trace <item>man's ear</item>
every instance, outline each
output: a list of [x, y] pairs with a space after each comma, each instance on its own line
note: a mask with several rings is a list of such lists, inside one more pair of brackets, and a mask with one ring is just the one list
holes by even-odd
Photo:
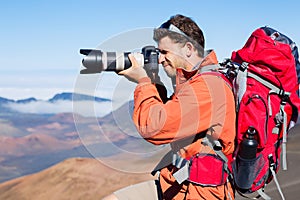
[[185, 45], [186, 49], [186, 56], [189, 57], [192, 55], [193, 51], [195, 51], [193, 44], [191, 42], [187, 42]]

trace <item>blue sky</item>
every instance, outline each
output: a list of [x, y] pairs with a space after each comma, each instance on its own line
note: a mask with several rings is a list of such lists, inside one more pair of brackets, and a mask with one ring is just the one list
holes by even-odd
[[[0, 96], [15, 99], [33, 96], [44, 99], [51, 97], [57, 92], [66, 91], [73, 91], [81, 65], [82, 56], [78, 53], [80, 48], [95, 48], [105, 41], [119, 34], [136, 29], [157, 27], [171, 16], [178, 13], [186, 15], [195, 20], [203, 30], [205, 35], [207, 48], [214, 48], [219, 56], [220, 61], [226, 57], [230, 57], [232, 51], [241, 48], [252, 31], [261, 26], [268, 25], [279, 30], [290, 37], [299, 45], [300, 41], [299, 1], [286, 1], [285, 5], [280, 1], [261, 1], [257, 0], [247, 1], [220, 1], [184, 0], [123, 1], [69, 0], [62, 1], [54, 0], [11, 0], [0, 2], [0, 59]], [[107, 75], [107, 80], [114, 79], [116, 76]], [[123, 41], [125, 46], [132, 41]], [[107, 86], [106, 89], [112, 90]]]

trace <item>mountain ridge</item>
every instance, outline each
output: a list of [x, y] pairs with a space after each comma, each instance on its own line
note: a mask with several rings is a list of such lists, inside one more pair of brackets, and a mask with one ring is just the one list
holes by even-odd
[[30, 97], [22, 99], [18, 99], [16, 100], [0, 96], [0, 104], [7, 103], [14, 103], [21, 104], [39, 101], [44, 101], [53, 103], [60, 100], [69, 101], [87, 101], [106, 102], [111, 101], [110, 99], [83, 94], [79, 93], [69, 92], [64, 92], [60, 93], [57, 93], [53, 95], [54, 96], [46, 100], [41, 100], [34, 97]]

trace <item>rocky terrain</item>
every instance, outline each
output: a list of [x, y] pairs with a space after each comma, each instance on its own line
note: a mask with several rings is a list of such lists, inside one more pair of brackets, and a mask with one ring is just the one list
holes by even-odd
[[0, 199], [7, 200], [67, 200], [71, 199], [94, 200], [98, 200], [116, 190], [129, 185], [146, 180], [153, 179], [152, 175], [146, 174], [138, 174], [126, 173], [114, 170], [104, 165], [99, 161], [95, 159], [85, 158], [71, 158], [40, 172], [11, 180], [4, 183], [0, 184]]
[[[89, 117], [74, 113], [26, 113], [13, 110], [4, 104], [12, 103], [21, 105], [39, 101], [33, 98], [17, 101], [0, 98], [0, 200], [46, 200], [83, 199], [87, 200], [100, 199], [116, 190], [129, 185], [153, 178], [149, 173], [164, 152], [156, 154], [148, 153], [158, 151], [137, 135], [130, 119], [130, 110], [131, 106], [130, 102], [104, 117]], [[299, 124], [289, 132], [287, 151], [288, 171], [279, 171], [278, 178], [286, 199], [300, 199], [300, 194], [298, 190], [300, 183], [299, 167], [300, 159], [300, 126]], [[281, 199], [273, 181], [266, 188], [266, 193], [275, 199]], [[71, 103], [70, 94], [55, 95], [51, 100], [51, 104], [61, 100]], [[236, 199], [244, 199], [238, 195]], [[84, 100], [91, 98], [83, 96]], [[97, 99], [99, 103], [104, 99]]]

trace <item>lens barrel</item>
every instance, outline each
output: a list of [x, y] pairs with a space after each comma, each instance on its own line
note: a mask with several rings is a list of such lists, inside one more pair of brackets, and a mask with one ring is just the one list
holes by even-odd
[[117, 73], [123, 70], [127, 69], [132, 65], [128, 55], [131, 54], [134, 56], [140, 66], [144, 66], [146, 70], [154, 71], [152, 70], [154, 69], [158, 70], [158, 55], [155, 46], [147, 46], [142, 49], [142, 53], [133, 52], [135, 53], [127, 52], [105, 52], [100, 50], [94, 49], [80, 49], [80, 53], [86, 56], [82, 59], [82, 63], [85, 68], [79, 72], [82, 74], [87, 74], [100, 73], [103, 71], [113, 71]]
[[[104, 52], [100, 50], [82, 49], [81, 48], [80, 53], [87, 56], [81, 60], [83, 65], [86, 69], [81, 70], [80, 73], [83, 74], [100, 73], [103, 71], [110, 71], [119, 72], [125, 69], [128, 69], [131, 65], [131, 63], [128, 56], [131, 52]], [[138, 60], [139, 64], [141, 62], [139, 58]]]

